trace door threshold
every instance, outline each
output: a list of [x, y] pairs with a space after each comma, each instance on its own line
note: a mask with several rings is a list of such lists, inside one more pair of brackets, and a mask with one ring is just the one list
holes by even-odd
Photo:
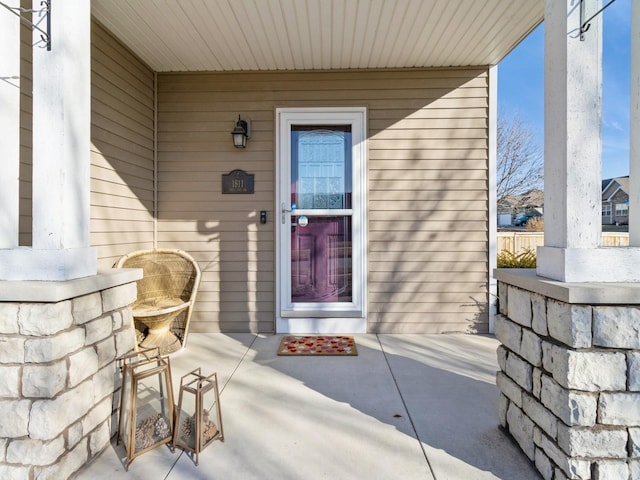
[[355, 334], [366, 333], [366, 318], [280, 318], [276, 320], [276, 332], [283, 334], [320, 334], [324, 335], [331, 334]]

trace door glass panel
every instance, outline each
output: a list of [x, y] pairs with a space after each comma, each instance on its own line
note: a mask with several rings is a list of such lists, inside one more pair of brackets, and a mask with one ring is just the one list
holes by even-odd
[[350, 209], [352, 184], [351, 173], [351, 125], [325, 126], [302, 126], [293, 125], [291, 132], [291, 196], [292, 208], [305, 209]]
[[292, 216], [291, 239], [291, 288], [292, 302], [306, 303], [321, 302], [352, 302], [352, 276], [351, 253], [352, 247], [351, 216], [314, 217], [300, 216]]
[[[352, 220], [351, 214], [352, 166], [351, 125], [312, 126], [308, 125], [293, 125], [291, 132], [291, 303], [304, 303], [352, 302], [351, 230]], [[339, 215], [327, 217], [327, 210], [342, 210]], [[304, 215], [296, 215], [296, 210], [305, 210]]]

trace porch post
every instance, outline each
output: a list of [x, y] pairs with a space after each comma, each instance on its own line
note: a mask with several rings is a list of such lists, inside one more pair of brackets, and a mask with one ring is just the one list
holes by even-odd
[[[19, 17], [1, 7], [0, 16], [0, 133], [2, 139], [0, 146], [0, 215], [0, 248], [14, 248], [18, 246], [19, 198], [19, 156], [20, 142], [19, 138], [20, 120], [20, 22]], [[5, 2], [11, 7], [19, 7], [19, 0]]]
[[[33, 181], [32, 185], [33, 211], [33, 248], [22, 248], [0, 251], [0, 280], [66, 280], [94, 275], [97, 271], [97, 257], [94, 249], [89, 247], [90, 94], [90, 2], [51, 1], [51, 51], [47, 50], [41, 38], [41, 32], [35, 30], [33, 37]], [[34, 0], [32, 9], [42, 11], [41, 0]], [[34, 13], [34, 23], [45, 24], [38, 16], [43, 14]]]
[[601, 0], [578, 2], [574, 0], [546, 0], [545, 11], [545, 221], [544, 246], [538, 249], [537, 273], [541, 276], [564, 282], [593, 282], [640, 281], [640, 248], [601, 248], [601, 144], [602, 36], [602, 16], [598, 15], [590, 21], [590, 27], [581, 40], [580, 30], [581, 16], [581, 2], [585, 9], [583, 19], [588, 19], [601, 8]]
[[631, 67], [630, 110], [630, 160], [629, 225], [629, 241], [631, 246], [640, 248], [640, 135], [636, 134], [640, 131], [640, 4], [632, 1], [631, 42]]

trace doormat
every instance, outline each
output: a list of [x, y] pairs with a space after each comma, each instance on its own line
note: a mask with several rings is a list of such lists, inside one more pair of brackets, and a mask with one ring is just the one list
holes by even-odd
[[283, 356], [354, 356], [358, 355], [354, 338], [350, 336], [286, 336], [281, 339], [278, 351], [278, 355]]

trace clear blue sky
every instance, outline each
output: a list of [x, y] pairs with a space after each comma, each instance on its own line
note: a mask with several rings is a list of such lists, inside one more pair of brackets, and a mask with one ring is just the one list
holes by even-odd
[[[604, 21], [603, 60], [603, 103], [602, 140], [602, 172], [603, 178], [629, 175], [629, 138], [630, 34], [631, 0], [617, 0], [602, 13]], [[508, 115], [517, 114], [532, 131], [537, 134], [541, 150], [543, 143], [543, 126], [544, 108], [543, 101], [544, 79], [544, 23], [533, 32], [498, 65], [498, 105], [499, 115], [504, 114]], [[603, 5], [609, 2], [604, 0]]]

